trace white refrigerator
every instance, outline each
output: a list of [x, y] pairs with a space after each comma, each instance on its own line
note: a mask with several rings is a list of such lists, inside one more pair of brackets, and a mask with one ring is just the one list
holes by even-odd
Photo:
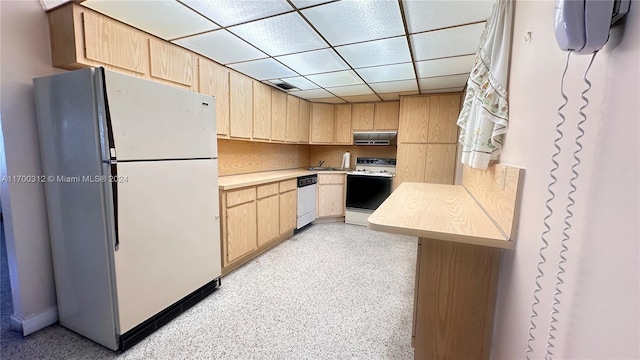
[[37, 121], [40, 142], [45, 188], [60, 324], [113, 350], [122, 351], [131, 346], [215, 290], [220, 284], [221, 270], [215, 99], [209, 96], [97, 68], [90, 68], [34, 79]]

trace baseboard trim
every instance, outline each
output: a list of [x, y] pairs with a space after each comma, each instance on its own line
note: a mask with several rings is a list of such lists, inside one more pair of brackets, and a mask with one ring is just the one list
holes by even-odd
[[57, 307], [52, 307], [37, 314], [30, 316], [25, 319], [23, 319], [15, 314], [10, 316], [11, 329], [22, 332], [23, 336], [27, 336], [33, 333], [57, 322], [58, 320], [58, 314]]

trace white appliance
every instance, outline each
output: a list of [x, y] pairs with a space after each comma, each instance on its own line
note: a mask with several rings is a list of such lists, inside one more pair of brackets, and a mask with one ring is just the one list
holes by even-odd
[[125, 350], [215, 290], [220, 284], [221, 269], [215, 111], [215, 99], [204, 95], [96, 68], [90, 68], [52, 76], [34, 79], [36, 106], [60, 324], [113, 350]]
[[396, 159], [388, 158], [362, 158], [358, 157], [356, 160], [356, 166], [354, 171], [347, 172], [347, 186], [345, 220], [346, 223], [366, 226], [368, 218], [379, 205], [391, 194], [393, 178], [395, 175], [396, 163]]
[[297, 220], [296, 229], [300, 229], [312, 222], [316, 219], [316, 205], [317, 183], [317, 174], [303, 176], [297, 178]]

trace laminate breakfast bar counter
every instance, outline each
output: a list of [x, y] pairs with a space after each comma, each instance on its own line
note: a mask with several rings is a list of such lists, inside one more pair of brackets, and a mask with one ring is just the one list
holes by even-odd
[[415, 236], [419, 238], [416, 272], [416, 283], [412, 343], [415, 348], [415, 359], [489, 359], [490, 355], [497, 288], [503, 249], [514, 249], [514, 242], [518, 194], [522, 169], [496, 165], [484, 171], [465, 168], [462, 185], [447, 185], [406, 182], [400, 185], [378, 209], [368, 218], [368, 228], [380, 231]]

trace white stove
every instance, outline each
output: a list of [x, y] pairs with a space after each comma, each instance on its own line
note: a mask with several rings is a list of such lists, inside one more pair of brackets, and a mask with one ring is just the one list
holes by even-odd
[[374, 210], [390, 195], [392, 188], [392, 182], [395, 175], [396, 163], [396, 159], [386, 158], [357, 158], [356, 163], [356, 167], [354, 171], [347, 172], [347, 186], [346, 203], [345, 222], [350, 224], [367, 225], [367, 219]]

